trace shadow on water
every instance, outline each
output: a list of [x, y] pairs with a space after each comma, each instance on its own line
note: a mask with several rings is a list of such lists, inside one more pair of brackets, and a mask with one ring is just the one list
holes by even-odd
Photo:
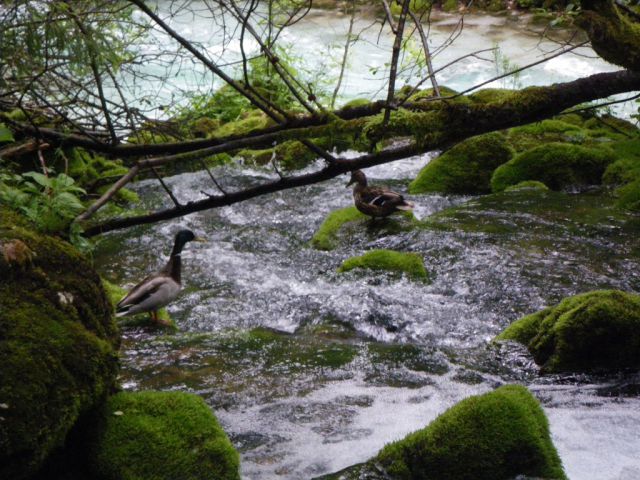
[[[549, 192], [521, 192], [483, 197], [413, 196], [419, 221], [410, 228], [394, 228], [392, 223], [355, 222], [342, 231], [337, 249], [319, 252], [310, 247], [310, 238], [328, 212], [351, 204], [350, 192], [341, 178], [156, 225], [108, 235], [95, 258], [104, 277], [119, 284], [132, 283], [165, 263], [174, 231], [186, 226], [207, 237], [208, 244], [189, 245], [184, 252], [183, 293], [169, 308], [181, 332], [171, 335], [139, 328], [124, 330], [122, 383], [126, 389], [186, 390], [200, 394], [213, 407], [242, 455], [242, 478], [307, 478], [336, 470], [367, 459], [386, 443], [421, 427], [461, 399], [513, 381], [526, 384], [541, 400], [550, 418], [553, 437], [571, 479], [619, 479], [640, 477], [637, 452], [640, 447], [640, 380], [636, 373], [613, 377], [577, 376], [541, 377], [525, 349], [515, 344], [493, 345], [490, 340], [512, 321], [569, 295], [602, 288], [640, 291], [639, 219], [616, 212], [607, 198], [596, 193], [577, 195]], [[386, 248], [420, 253], [432, 278], [431, 284], [379, 273], [335, 272], [343, 260], [372, 248]], [[401, 191], [406, 183], [389, 178], [411, 178], [426, 160], [413, 158], [389, 169], [375, 167], [367, 173], [377, 183], [387, 183]], [[194, 199], [209, 187], [205, 174], [176, 175], [167, 182], [182, 200]], [[232, 177], [222, 168], [215, 176], [228, 179], [228, 189], [254, 184], [271, 174], [250, 169]], [[147, 205], [156, 207], [167, 201], [154, 182], [144, 181], [136, 187]]]

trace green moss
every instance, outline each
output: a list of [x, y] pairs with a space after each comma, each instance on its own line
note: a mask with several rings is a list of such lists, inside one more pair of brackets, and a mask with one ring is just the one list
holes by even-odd
[[623, 209], [638, 212], [640, 212], [640, 177], [634, 181], [617, 189], [616, 194], [618, 197], [617, 206]]
[[244, 117], [238, 120], [230, 122], [224, 124], [210, 134], [215, 137], [222, 137], [242, 135], [273, 125], [273, 121], [268, 118], [265, 113], [257, 112], [251, 112]]
[[342, 111], [352, 109], [369, 105], [372, 102], [368, 99], [362, 98], [356, 98], [344, 104], [341, 108]]
[[447, 12], [454, 12], [458, 10], [458, 4], [457, 0], [445, 0], [442, 4], [442, 9]]
[[532, 180], [524, 181], [506, 188], [505, 192], [517, 191], [522, 190], [536, 190], [545, 191], [550, 189], [543, 183], [538, 181]]
[[490, 88], [480, 90], [468, 95], [468, 98], [475, 103], [500, 103], [510, 98], [514, 94], [514, 90], [506, 89]]
[[[63, 444], [68, 433], [80, 415], [101, 402], [115, 384], [118, 369], [117, 350], [119, 343], [119, 332], [112, 318], [112, 312], [99, 278], [90, 265], [72, 246], [57, 239], [41, 235], [25, 228], [22, 218], [8, 210], [0, 208], [0, 308], [2, 319], [0, 325], [0, 402], [8, 407], [2, 409], [0, 425], [0, 478], [24, 479], [36, 471], [50, 452]], [[23, 245], [29, 253], [17, 261], [8, 246]]]
[[[426, 12], [430, 8], [432, 3], [431, 0], [410, 0], [409, 7], [410, 11], [418, 14]], [[402, 6], [396, 2], [392, 2], [390, 6], [391, 11], [394, 16], [399, 16], [402, 10]]]
[[429, 426], [383, 448], [373, 461], [379, 463], [393, 479], [437, 480], [507, 480], [519, 475], [552, 479], [566, 479], [558, 454], [550, 438], [547, 418], [537, 400], [522, 386], [508, 385], [486, 394], [468, 398], [460, 402], [435, 419]]
[[442, 375], [450, 371], [447, 363], [437, 356], [432, 355], [430, 351], [419, 345], [391, 343], [376, 343], [368, 343], [368, 355], [372, 364], [377, 368], [387, 364], [390, 368], [396, 369], [400, 367], [405, 367], [415, 371], [426, 372], [430, 374]]
[[337, 240], [337, 233], [344, 224], [350, 222], [367, 219], [367, 216], [358, 211], [355, 206], [351, 206], [331, 212], [323, 222], [311, 240], [311, 245], [315, 248], [321, 250], [331, 250], [335, 248]]
[[640, 139], [634, 139], [611, 143], [610, 146], [618, 160], [609, 165], [605, 171], [602, 178], [603, 183], [609, 185], [623, 185], [631, 182], [640, 177]]
[[422, 258], [419, 254], [413, 253], [399, 252], [391, 250], [382, 249], [370, 250], [363, 255], [350, 258], [344, 261], [338, 269], [338, 272], [346, 272], [355, 269], [366, 269], [402, 273], [416, 280], [428, 280], [428, 275]]
[[510, 186], [526, 180], [536, 180], [543, 183], [553, 190], [559, 190], [566, 187], [599, 184], [603, 173], [607, 165], [613, 161], [613, 156], [608, 150], [582, 147], [576, 145], [559, 143], [543, 145], [523, 153], [496, 169], [491, 179], [491, 187], [494, 192], [499, 192]]
[[100, 413], [100, 426], [92, 432], [87, 442], [87, 466], [93, 477], [105, 480], [158, 480], [165, 479], [198, 480], [211, 479], [222, 480], [239, 479], [239, 457], [214, 415], [201, 398], [195, 395], [181, 392], [139, 392], [135, 393], [120, 393], [110, 398]]
[[[432, 99], [436, 96], [434, 88], [428, 88], [426, 89], [420, 90], [412, 94], [407, 100], [410, 103], [418, 103], [423, 100]], [[439, 86], [440, 96], [445, 97], [456, 96], [459, 92], [446, 86]], [[470, 103], [470, 100], [465, 96], [461, 96], [456, 99], [456, 101], [464, 103]]]
[[522, 318], [505, 329], [495, 340], [514, 340], [526, 345], [543, 372], [611, 370], [640, 367], [640, 296], [615, 290], [604, 290], [591, 292], [567, 298], [555, 306]]
[[462, 194], [476, 194], [487, 193], [491, 191], [490, 183], [491, 175], [496, 168], [511, 159], [513, 152], [507, 144], [504, 136], [498, 133], [492, 133], [468, 139], [458, 144], [437, 158], [433, 160], [422, 169], [414, 181], [409, 184], [409, 192], [413, 194], [435, 192]]

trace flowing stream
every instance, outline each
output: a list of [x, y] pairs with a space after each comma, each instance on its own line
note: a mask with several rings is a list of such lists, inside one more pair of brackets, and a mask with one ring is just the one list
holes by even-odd
[[[100, 271], [110, 280], [126, 286], [165, 264], [175, 231], [184, 226], [208, 238], [207, 244], [188, 244], [184, 254], [184, 293], [168, 308], [181, 330], [176, 335], [140, 328], [124, 329], [122, 382], [126, 389], [184, 390], [200, 394], [213, 408], [242, 455], [242, 478], [310, 478], [369, 458], [383, 445], [421, 427], [461, 399], [514, 381], [526, 384], [542, 402], [550, 420], [553, 437], [571, 479], [617, 480], [640, 478], [640, 379], [637, 374], [595, 378], [583, 375], [540, 377], [526, 352], [514, 346], [493, 347], [489, 341], [513, 320], [569, 295], [606, 287], [640, 292], [639, 219], [619, 217], [599, 195], [550, 193], [538, 198], [464, 197], [414, 196], [417, 215], [422, 218], [453, 205], [463, 205], [457, 214], [437, 227], [394, 232], [384, 221], [377, 225], [358, 223], [348, 228], [342, 245], [330, 252], [316, 251], [307, 243], [327, 212], [352, 203], [343, 178], [164, 223], [107, 235], [96, 258]], [[388, 248], [421, 253], [433, 280], [430, 284], [381, 274], [335, 273], [342, 260], [371, 248]], [[386, 183], [400, 189], [429, 158], [425, 156], [369, 169], [368, 174], [377, 183]], [[197, 173], [174, 176], [167, 182], [181, 200], [195, 198], [211, 188], [207, 175]], [[216, 171], [228, 189], [251, 185], [272, 175], [265, 170]], [[166, 202], [163, 191], [150, 179], [135, 186], [147, 204], [157, 206]]]
[[[489, 341], [512, 321], [570, 295], [607, 287], [640, 292], [640, 250], [637, 243], [640, 220], [614, 212], [608, 200], [596, 194], [514, 194], [510, 197], [447, 197], [435, 195], [413, 195], [419, 219], [458, 205], [457, 213], [419, 229], [394, 228], [398, 221], [351, 224], [335, 251], [313, 250], [308, 242], [328, 212], [352, 204], [345, 177], [154, 225], [105, 235], [96, 254], [97, 269], [109, 280], [128, 287], [165, 263], [176, 231], [185, 227], [208, 238], [207, 244], [188, 244], [183, 255], [183, 293], [168, 309], [179, 327], [178, 334], [131, 326], [123, 331], [121, 380], [126, 390], [180, 390], [197, 393], [211, 406], [241, 454], [242, 477], [248, 479], [308, 479], [368, 459], [386, 443], [422, 427], [460, 400], [507, 383], [523, 383], [540, 399], [549, 418], [553, 438], [571, 480], [628, 480], [640, 478], [640, 378], [639, 374], [540, 376], [525, 349], [512, 345], [494, 346]], [[424, 283], [390, 275], [356, 272], [336, 273], [342, 260], [371, 248], [386, 248], [420, 253], [433, 281]], [[464, 39], [480, 49], [503, 37], [514, 52], [532, 52], [536, 39], [488, 16], [467, 27]], [[584, 57], [562, 57], [521, 78], [529, 84], [543, 78], [548, 83], [614, 67]], [[401, 191], [431, 156], [424, 155], [367, 170], [370, 179]], [[204, 173], [187, 173], [166, 180], [180, 201], [194, 200], [216, 190]], [[221, 167], [214, 172], [226, 189], [244, 188], [275, 176], [273, 171], [240, 167]], [[443, 83], [462, 89], [489, 74], [484, 61], [472, 59], [450, 71]], [[340, 28], [349, 20], [318, 11], [316, 27], [307, 25], [299, 43], [319, 47], [317, 38]], [[148, 208], [167, 206], [168, 199], [156, 181], [146, 180], [134, 185]], [[355, 76], [349, 76], [345, 96], [359, 96], [364, 89]], [[370, 45], [368, 55], [354, 55], [368, 66], [375, 61], [377, 47]], [[454, 19], [443, 20], [443, 32]]]

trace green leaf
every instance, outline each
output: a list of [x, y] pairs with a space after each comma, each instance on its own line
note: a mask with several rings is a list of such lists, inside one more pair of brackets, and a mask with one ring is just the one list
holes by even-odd
[[2, 123], [0, 123], [0, 143], [13, 142], [15, 141], [11, 130], [10, 130]]
[[52, 185], [51, 179], [46, 176], [45, 175], [38, 172], [28, 172], [22, 175], [25, 177], [31, 178], [38, 184], [47, 188], [50, 188]]

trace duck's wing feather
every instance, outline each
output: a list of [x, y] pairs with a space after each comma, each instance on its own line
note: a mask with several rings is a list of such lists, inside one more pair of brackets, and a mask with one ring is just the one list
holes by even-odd
[[156, 273], [147, 277], [138, 284], [124, 297], [120, 300], [116, 306], [116, 309], [122, 309], [128, 306], [139, 304], [143, 302], [165, 285], [172, 280], [168, 276]]
[[361, 197], [362, 201], [373, 206], [382, 207], [390, 204], [395, 205], [403, 204], [405, 201], [403, 196], [393, 191], [378, 187], [372, 187], [361, 193]]

